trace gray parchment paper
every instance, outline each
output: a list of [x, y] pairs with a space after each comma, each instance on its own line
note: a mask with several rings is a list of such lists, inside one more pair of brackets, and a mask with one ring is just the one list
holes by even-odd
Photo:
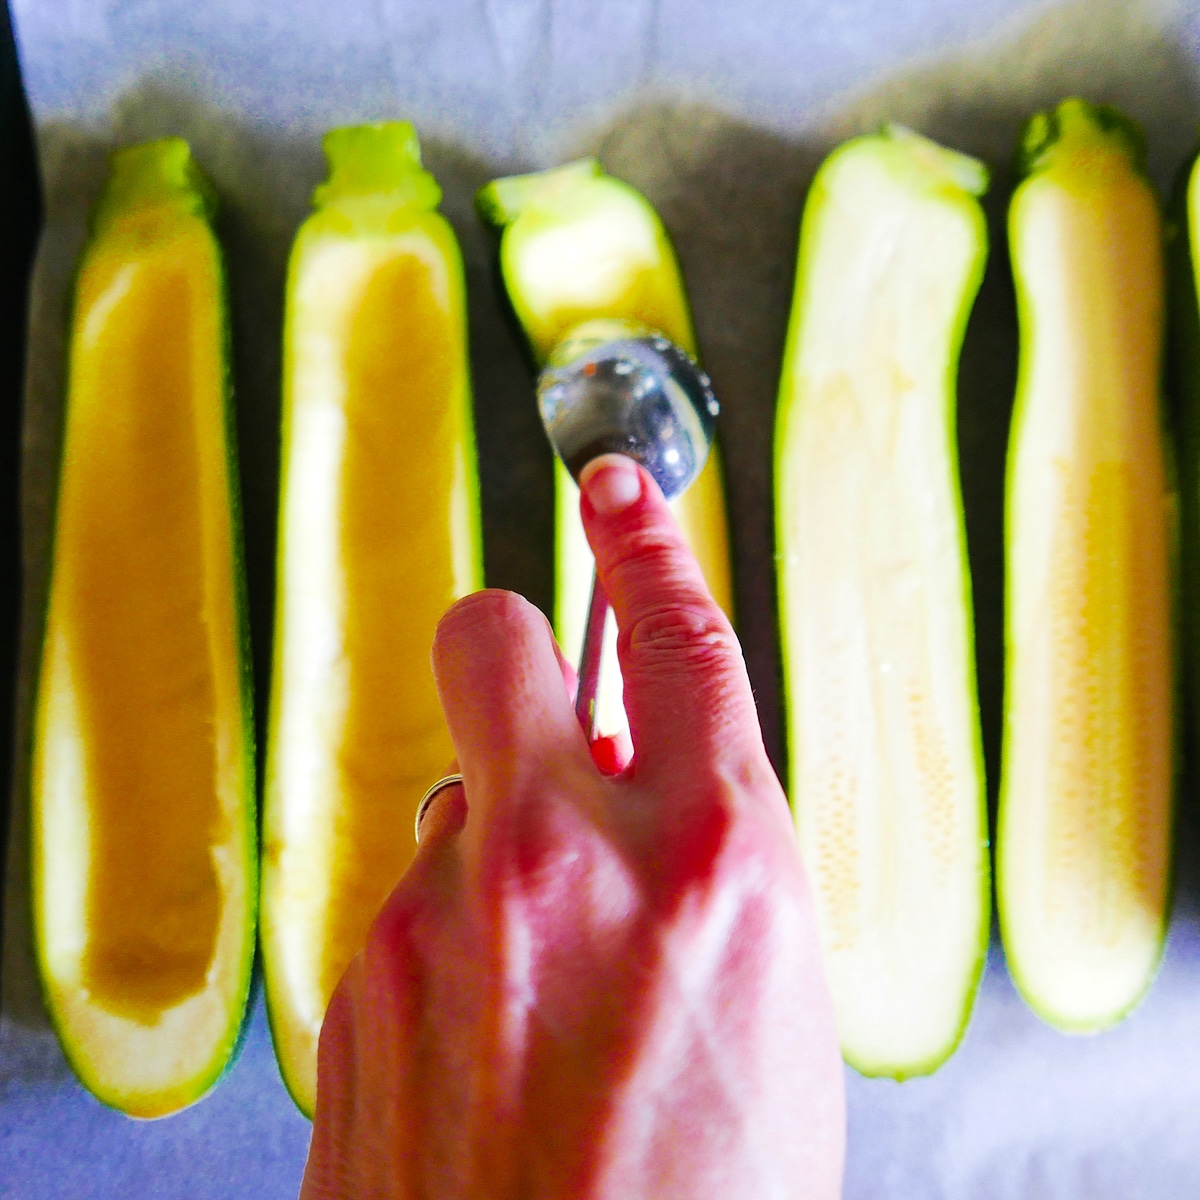
[[[63, 328], [68, 282], [110, 147], [171, 132], [188, 137], [223, 200], [220, 228], [232, 274], [236, 385], [257, 675], [265, 680], [270, 617], [283, 270], [290, 239], [322, 174], [319, 135], [334, 124], [397, 116], [415, 120], [466, 254], [489, 581], [550, 604], [550, 465], [530, 398], [528, 365], [498, 301], [490, 241], [471, 213], [473, 190], [493, 175], [593, 152], [658, 205], [680, 251], [704, 355], [719, 391], [735, 540], [739, 619], [770, 750], [781, 766], [772, 559], [770, 444], [775, 393], [804, 190], [822, 156], [837, 140], [886, 120], [899, 120], [993, 164], [991, 262], [967, 337], [960, 377], [960, 452], [976, 598], [981, 696], [989, 770], [994, 778], [999, 730], [1002, 470], [1015, 367], [1015, 322], [1001, 227], [1015, 136], [1028, 113], [1071, 92], [1119, 104], [1146, 127], [1153, 177], [1165, 189], [1193, 145], [1200, 120], [1200, 10], [1148, 0], [1073, 0], [1054, 4], [1006, 0], [760, 0], [756, 5], [686, 0], [13, 0], [14, 16], [45, 181], [47, 223], [34, 279], [24, 485], [28, 568], [21, 708], [23, 714], [44, 587], [48, 505], [60, 423]], [[935, 1076], [901, 1085], [847, 1074], [850, 1126], [846, 1195], [853, 1200], [1177, 1200], [1200, 1195], [1200, 935], [1194, 799], [1190, 787], [1182, 798], [1178, 898], [1164, 965], [1149, 998], [1118, 1030], [1092, 1038], [1066, 1038], [1041, 1025], [1016, 997], [994, 943], [973, 1019], [961, 1051]], [[309, 1134], [278, 1080], [260, 1006], [238, 1065], [208, 1100], [165, 1122], [138, 1124], [100, 1107], [75, 1084], [45, 1023], [29, 958], [23, 779], [18, 776], [8, 865], [0, 1052], [0, 1195], [22, 1199], [293, 1197]]]

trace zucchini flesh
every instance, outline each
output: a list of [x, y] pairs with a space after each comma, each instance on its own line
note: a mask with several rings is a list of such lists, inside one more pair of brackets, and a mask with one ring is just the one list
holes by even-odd
[[448, 224], [435, 210], [441, 191], [421, 166], [416, 136], [408, 123], [335, 129], [324, 142], [331, 172], [293, 246], [286, 300], [282, 480], [275, 645], [264, 814], [263, 946], [267, 999], [276, 1051], [285, 1082], [301, 1110], [314, 1111], [317, 1039], [330, 994], [416, 850], [411, 834], [416, 805], [429, 782], [444, 773], [453, 755], [428, 659], [435, 627], [447, 606], [482, 585], [480, 520], [467, 361], [464, 286], [458, 246]]
[[78, 274], [71, 333], [67, 405], [49, 597], [36, 702], [32, 767], [33, 893], [36, 945], [48, 1007], [69, 1061], [87, 1087], [105, 1103], [139, 1117], [163, 1116], [199, 1098], [218, 1077], [234, 1048], [245, 1006], [253, 957], [256, 874], [253, 750], [236, 473], [228, 399], [225, 299], [220, 255], [208, 221], [212, 198], [183, 141], [168, 139], [116, 153]]
[[1009, 969], [1024, 998], [1042, 1018], [1062, 1029], [1087, 1032], [1113, 1024], [1148, 988], [1161, 953], [1168, 907], [1173, 769], [1173, 673], [1169, 491], [1159, 397], [1164, 290], [1161, 217], [1153, 189], [1141, 170], [1139, 135], [1113, 111], [1070, 100], [1031, 122], [1024, 145], [1027, 175], [1013, 197], [1008, 223], [1022, 337], [1008, 477], [1005, 736], [998, 837], [998, 902]]
[[951, 1053], [966, 1026], [986, 947], [989, 910], [986, 811], [974, 668], [970, 588], [956, 459], [955, 376], [959, 348], [986, 257], [986, 227], [976, 196], [987, 186], [982, 165], [895, 127], [845, 144], [828, 158], [814, 181], [803, 219], [795, 295], [784, 363], [776, 437], [777, 538], [791, 795], [801, 850], [813, 889], [844, 1056], [862, 1073], [900, 1078], [932, 1071]]
[[[629, 321], [657, 330], [695, 356], [695, 340], [680, 272], [668, 236], [652, 206], [631, 187], [603, 173], [597, 161], [589, 159], [544, 172], [495, 180], [479, 193], [478, 204], [484, 219], [502, 228], [501, 267], [508, 294], [539, 366], [562, 336], [586, 320], [603, 317]], [[579, 516], [579, 490], [564, 467], [556, 460], [555, 634], [568, 656], [574, 658], [582, 647], [594, 563]], [[695, 484], [672, 505], [718, 603], [732, 615], [732, 580], [719, 450], [716, 446]], [[625, 728], [621, 678], [616, 653], [616, 624], [610, 611], [596, 709], [597, 733], [614, 734]]]

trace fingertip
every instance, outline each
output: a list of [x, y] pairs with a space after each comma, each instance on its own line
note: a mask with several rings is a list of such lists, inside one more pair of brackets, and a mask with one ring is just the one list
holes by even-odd
[[632, 744], [627, 732], [622, 734], [601, 736], [591, 743], [590, 749], [594, 763], [603, 774], [610, 776], [620, 774], [629, 766], [633, 755]]
[[609, 517], [618, 515], [630, 507], [642, 496], [645, 482], [653, 482], [634, 460], [622, 454], [613, 453], [600, 456], [587, 463], [580, 475], [579, 483], [587, 515]]

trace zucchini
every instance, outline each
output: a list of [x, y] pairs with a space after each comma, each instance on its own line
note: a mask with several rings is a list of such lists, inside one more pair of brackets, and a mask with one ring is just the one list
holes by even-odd
[[70, 1065], [100, 1101], [137, 1117], [163, 1116], [196, 1100], [216, 1081], [230, 1057], [242, 1023], [253, 961], [256, 870], [252, 710], [227, 348], [228, 320], [221, 258], [210, 224], [214, 197], [182, 140], [172, 138], [118, 151], [92, 223], [75, 286], [64, 432], [48, 601], [35, 706], [31, 772], [32, 878], [35, 942], [47, 1006]]
[[[604, 173], [596, 159], [586, 159], [552, 170], [495, 180], [481, 190], [476, 201], [484, 220], [503, 230], [500, 251], [502, 273], [511, 302], [539, 367], [565, 334], [586, 320], [603, 317], [624, 320], [659, 331], [695, 357], [696, 345], [681, 275], [667, 233], [650, 203], [630, 186]], [[573, 658], [582, 646], [594, 562], [580, 521], [578, 489], [561, 463], [555, 462], [555, 577], [554, 628], [560, 645]], [[719, 451], [715, 445], [702, 474], [673, 506], [717, 601], [729, 615], [733, 610], [731, 566]], [[597, 703], [596, 732], [613, 735], [625, 727], [621, 681], [615, 647], [616, 625], [610, 612]]]
[[986, 949], [989, 911], [986, 805], [974, 667], [971, 595], [956, 455], [955, 378], [960, 345], [986, 259], [986, 225], [977, 197], [988, 184], [984, 166], [899, 127], [844, 143], [820, 167], [804, 209], [793, 307], [785, 352], [776, 429], [776, 490], [780, 612], [792, 800], [800, 847], [812, 884], [844, 1056], [860, 1073], [903, 1078], [932, 1071], [951, 1054], [966, 1027]]
[[997, 864], [998, 905], [1009, 970], [1023, 997], [1042, 1018], [1064, 1031], [1094, 1031], [1113, 1024], [1136, 1004], [1150, 984], [1161, 954], [1168, 912], [1173, 788], [1172, 498], [1160, 405], [1161, 346], [1164, 316], [1163, 229], [1156, 195], [1145, 174], [1141, 135], [1113, 109], [1068, 100], [1029, 122], [1020, 150], [1022, 181], [1011, 200], [1009, 234], [1022, 338], [1017, 391], [1010, 442], [1006, 504], [1006, 695]]
[[407, 122], [335, 129], [324, 139], [331, 175], [314, 193], [314, 212], [300, 228], [291, 254], [286, 294], [281, 483], [275, 638], [265, 786], [262, 942], [268, 1011], [282, 1076], [297, 1105], [310, 1116], [314, 1108], [317, 1041], [328, 1000], [378, 910], [407, 867], [415, 849], [410, 831], [422, 790], [444, 772], [453, 755], [428, 659], [436, 623], [449, 604], [482, 585], [482, 549], [467, 351], [463, 266], [451, 227], [436, 211], [441, 189], [421, 167], [417, 137]]

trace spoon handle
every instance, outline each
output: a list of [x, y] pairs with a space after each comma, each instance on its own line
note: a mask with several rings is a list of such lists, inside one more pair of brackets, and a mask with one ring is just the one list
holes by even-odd
[[594, 574], [583, 645], [579, 661], [578, 682], [575, 710], [589, 744], [594, 740], [597, 697], [605, 627], [609, 606], [598, 577]]

